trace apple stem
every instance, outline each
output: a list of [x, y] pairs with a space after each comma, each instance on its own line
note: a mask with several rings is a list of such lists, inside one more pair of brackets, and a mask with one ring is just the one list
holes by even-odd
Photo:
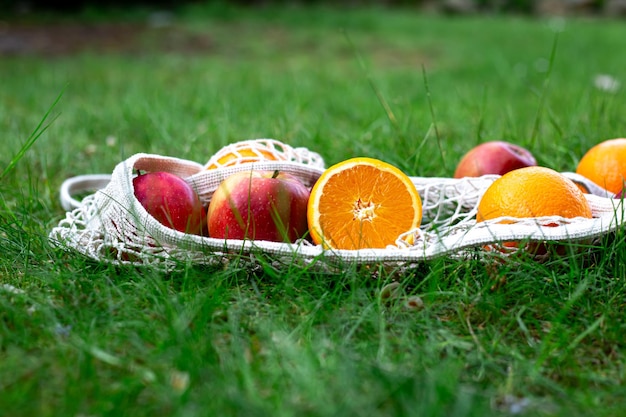
[[274, 170], [273, 174], [271, 178], [273, 179], [277, 178], [277, 177], [279, 174], [279, 170]]

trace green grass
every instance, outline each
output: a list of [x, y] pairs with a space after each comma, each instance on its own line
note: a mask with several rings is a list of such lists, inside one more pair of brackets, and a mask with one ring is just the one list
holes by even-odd
[[[626, 82], [626, 57], [622, 52], [626, 29], [621, 21], [570, 18], [561, 33], [553, 29], [555, 22], [508, 16], [480, 16], [448, 19], [407, 11], [306, 9], [214, 10], [198, 7], [179, 10], [178, 24], [210, 36], [214, 47], [207, 53], [82, 54], [52, 58], [12, 57], [1, 59], [0, 131], [2, 135], [0, 207], [0, 409], [5, 416], [269, 415], [274, 416], [433, 415], [478, 416], [521, 415], [618, 416], [626, 406], [625, 365], [626, 244], [623, 230], [601, 240], [598, 247], [540, 263], [527, 258], [495, 269], [477, 260], [439, 259], [406, 269], [350, 266], [334, 273], [289, 266], [278, 268], [263, 258], [256, 267], [237, 261], [223, 267], [188, 266], [173, 272], [99, 264], [51, 247], [46, 234], [64, 215], [58, 200], [58, 187], [70, 175], [110, 172], [118, 162], [138, 151], [204, 161], [225, 143], [268, 136], [320, 152], [328, 165], [359, 154], [385, 159], [414, 176], [451, 176], [460, 155], [482, 140], [505, 139], [530, 148], [541, 165], [572, 172], [582, 153], [597, 141], [625, 135], [626, 90], [609, 93], [593, 87], [594, 75], [607, 74]], [[399, 282], [404, 296], [388, 299], [381, 296], [390, 282]], [[424, 308], [407, 307], [409, 297], [419, 297]]]

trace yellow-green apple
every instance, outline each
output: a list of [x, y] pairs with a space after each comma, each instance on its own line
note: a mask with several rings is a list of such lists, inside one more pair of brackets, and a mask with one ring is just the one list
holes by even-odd
[[294, 242], [308, 233], [307, 214], [307, 207], [310, 191], [297, 177], [285, 172], [252, 170], [233, 174], [221, 182], [213, 195], [209, 205], [207, 218], [209, 235], [216, 238], [263, 240], [281, 242]]
[[503, 175], [508, 172], [516, 169], [531, 166], [536, 166], [537, 163], [530, 151], [518, 145], [503, 141], [490, 141], [478, 145], [473, 148], [462, 157], [457, 166], [454, 174], [454, 178], [470, 177], [478, 177], [483, 175], [492, 174]]
[[133, 180], [134, 195], [148, 213], [162, 224], [173, 229], [186, 233], [201, 234], [204, 218], [204, 210], [198, 195], [194, 189], [182, 178], [174, 174], [162, 171], [139, 174]]

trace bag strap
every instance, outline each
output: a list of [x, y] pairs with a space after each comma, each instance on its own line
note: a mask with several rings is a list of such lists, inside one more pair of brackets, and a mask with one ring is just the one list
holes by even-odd
[[81, 203], [75, 196], [80, 193], [93, 192], [105, 188], [111, 180], [112, 176], [111, 174], [89, 174], [72, 177], [65, 180], [60, 187], [60, 203], [65, 211], [70, 211], [80, 207]]

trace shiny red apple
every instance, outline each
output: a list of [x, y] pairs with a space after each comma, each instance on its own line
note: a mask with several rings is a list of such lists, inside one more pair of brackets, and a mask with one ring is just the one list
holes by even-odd
[[202, 204], [195, 190], [181, 177], [167, 172], [150, 172], [136, 176], [133, 180], [134, 195], [150, 215], [166, 226], [179, 231], [194, 234], [201, 234], [204, 217]]
[[294, 242], [308, 233], [307, 214], [307, 207], [310, 191], [297, 177], [288, 173], [276, 171], [260, 171], [252, 170], [231, 175], [222, 182], [213, 194], [208, 210], [208, 230], [211, 237], [218, 238], [263, 240], [281, 242]]
[[537, 163], [530, 151], [520, 146], [504, 141], [490, 141], [478, 145], [473, 148], [462, 157], [457, 166], [454, 174], [454, 178], [470, 177], [478, 177], [483, 175], [492, 174], [503, 175], [508, 172], [517, 169], [529, 166], [536, 166]]

